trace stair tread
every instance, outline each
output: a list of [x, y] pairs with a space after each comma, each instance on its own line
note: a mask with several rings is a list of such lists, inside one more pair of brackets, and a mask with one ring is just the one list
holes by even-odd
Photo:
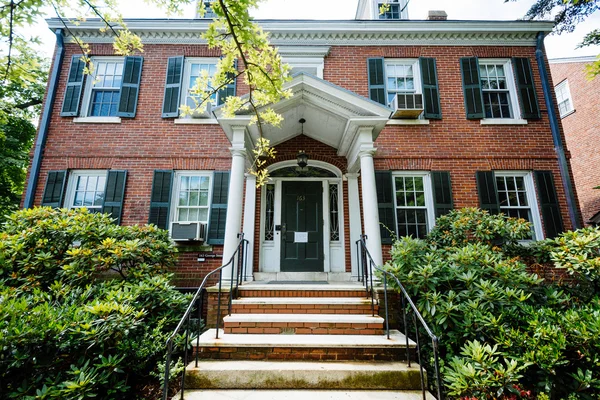
[[365, 323], [369, 324], [379, 323], [383, 323], [384, 319], [380, 316], [376, 316], [356, 314], [272, 314], [253, 313], [249, 314], [232, 314], [223, 318], [224, 323], [231, 322], [308, 322], [331, 323]]
[[387, 371], [410, 372], [419, 372], [419, 365], [413, 362], [410, 368], [407, 363], [402, 361], [297, 361], [268, 361], [264, 360], [260, 361], [242, 360], [201, 360], [196, 368], [193, 361], [187, 366], [187, 370], [208, 371], [250, 371], [254, 372], [261, 371], [275, 371], [279, 372], [288, 371], [321, 371], [325, 372], [338, 371], [349, 371], [353, 372], [364, 371], [375, 371], [380, 372]]
[[[210, 329], [201, 335], [196, 345], [199, 347], [278, 347], [287, 348], [291, 347], [328, 348], [380, 348], [399, 347], [404, 349], [406, 345], [406, 338], [403, 334], [396, 330], [390, 330], [390, 339], [385, 335], [306, 335], [300, 334], [292, 335], [270, 334], [226, 334], [220, 329], [219, 339], [215, 339], [216, 329]], [[409, 339], [409, 347], [414, 348], [416, 345], [413, 341]]]
[[372, 300], [366, 298], [350, 297], [244, 297], [238, 299], [232, 300], [232, 304], [302, 304], [306, 305], [311, 304], [327, 304], [370, 305]]
[[365, 287], [361, 284], [353, 282], [340, 282], [324, 284], [298, 284], [281, 282], [283, 283], [267, 283], [259, 281], [255, 281], [242, 284], [239, 288], [241, 290], [253, 290], [276, 291], [366, 291]]
[[[400, 391], [396, 390], [259, 390], [254, 389], [250, 390], [186, 390], [184, 400], [199, 400], [203, 399], [220, 400], [279, 400], [283, 399], [292, 400], [304, 400], [308, 398], [315, 400], [422, 400], [422, 392], [414, 390], [404, 390]], [[427, 400], [435, 400], [435, 398], [428, 392], [426, 392]], [[180, 400], [179, 395], [172, 399]]]

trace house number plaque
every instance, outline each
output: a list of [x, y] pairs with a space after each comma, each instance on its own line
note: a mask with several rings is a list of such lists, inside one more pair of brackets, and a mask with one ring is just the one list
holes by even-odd
[[307, 243], [308, 241], [308, 232], [294, 232], [294, 242], [297, 243]]

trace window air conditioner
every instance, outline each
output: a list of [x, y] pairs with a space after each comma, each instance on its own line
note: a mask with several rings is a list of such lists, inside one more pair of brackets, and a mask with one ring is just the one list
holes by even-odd
[[205, 223], [193, 222], [173, 222], [171, 226], [171, 238], [176, 241], [195, 241], [204, 242], [206, 238], [206, 232], [207, 228]]
[[416, 119], [420, 116], [424, 109], [423, 104], [423, 99], [422, 94], [402, 93], [398, 93], [392, 101], [392, 106], [393, 112], [391, 118], [396, 119]]
[[208, 101], [205, 108], [204, 112], [201, 112], [197, 109], [192, 108], [192, 112], [191, 117], [194, 118], [213, 118], [212, 112], [213, 106], [212, 102]]

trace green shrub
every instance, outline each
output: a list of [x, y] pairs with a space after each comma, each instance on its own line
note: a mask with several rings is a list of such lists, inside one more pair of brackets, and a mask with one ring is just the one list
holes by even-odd
[[[152, 227], [122, 227], [113, 225], [107, 215], [90, 213], [85, 210], [56, 210], [41, 208], [21, 211], [12, 215], [0, 236], [0, 352], [0, 391], [2, 398], [29, 399], [83, 399], [87, 398], [120, 399], [133, 399], [143, 386], [159, 383], [155, 376], [159, 362], [164, 359], [165, 342], [184, 312], [190, 298], [179, 293], [169, 284], [170, 276], [165, 270], [174, 262], [174, 250], [165, 232]], [[112, 280], [105, 275], [112, 270]]]
[[590, 297], [579, 296], [578, 291], [552, 285], [530, 272], [522, 257], [515, 254], [526, 254], [558, 261], [568, 260], [571, 269], [593, 279], [598, 251], [596, 232], [588, 229], [566, 234], [554, 241], [546, 241], [531, 248], [519, 245], [519, 241], [530, 236], [530, 223], [474, 209], [456, 210], [438, 220], [436, 226], [425, 240], [402, 238], [395, 243], [391, 251], [392, 262], [385, 267], [399, 278], [436, 334], [440, 337], [446, 388], [452, 396], [475, 398], [525, 398], [529, 396], [578, 399], [599, 398], [600, 386], [597, 379], [600, 374], [600, 301], [597, 293]]

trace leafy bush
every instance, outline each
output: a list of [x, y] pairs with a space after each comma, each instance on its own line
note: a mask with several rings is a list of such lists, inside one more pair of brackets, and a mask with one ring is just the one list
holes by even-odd
[[590, 229], [567, 233], [554, 240], [549, 240], [530, 248], [519, 245], [519, 241], [530, 236], [530, 223], [474, 209], [457, 210], [438, 219], [436, 226], [425, 240], [402, 238], [391, 249], [392, 262], [386, 267], [398, 276], [441, 341], [446, 389], [451, 396], [480, 399], [545, 397], [581, 399], [598, 398], [600, 391], [600, 302], [597, 292], [592, 296], [580, 296], [578, 291], [550, 284], [531, 272], [519, 253], [555, 260], [557, 267], [564, 267], [590, 279], [595, 279], [598, 230]]
[[16, 212], [10, 217], [0, 238], [0, 390], [3, 398], [34, 399], [83, 399], [87, 398], [120, 399], [134, 398], [150, 383], [158, 381], [153, 374], [164, 357], [164, 344], [185, 310], [189, 300], [170, 285], [166, 269], [173, 264], [175, 253], [166, 233], [154, 227], [122, 227], [113, 225], [107, 215], [90, 213], [85, 210], [56, 210], [40, 208]]

